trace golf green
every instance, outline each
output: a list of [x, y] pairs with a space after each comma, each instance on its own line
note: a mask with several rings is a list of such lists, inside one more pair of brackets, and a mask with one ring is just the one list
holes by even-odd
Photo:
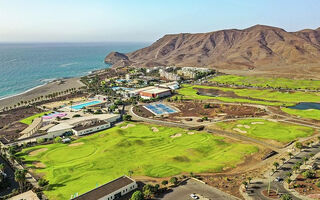
[[58, 143], [54, 144], [37, 146], [25, 149], [17, 155], [23, 158], [27, 166], [35, 169], [35, 173], [42, 175], [48, 180], [53, 187], [51, 191], [45, 191], [45, 194], [51, 199], [69, 199], [71, 195], [77, 193], [81, 194], [91, 189], [95, 188], [97, 184], [102, 184], [127, 173], [133, 170], [133, 176], [166, 177], [177, 175], [183, 172], [218, 172], [227, 167], [234, 167], [243, 160], [245, 156], [258, 152], [258, 148], [248, 144], [227, 141], [222, 137], [215, 136], [204, 132], [190, 131], [178, 128], [165, 127], [136, 123], [124, 123], [115, 127], [74, 141], [71, 145]]
[[285, 143], [289, 142], [297, 138], [311, 136], [315, 131], [313, 128], [290, 124], [285, 123], [259, 119], [247, 119], [243, 120], [239, 120], [227, 122], [222, 122], [215, 124], [223, 129], [235, 132], [255, 138], [262, 139], [269, 139]]

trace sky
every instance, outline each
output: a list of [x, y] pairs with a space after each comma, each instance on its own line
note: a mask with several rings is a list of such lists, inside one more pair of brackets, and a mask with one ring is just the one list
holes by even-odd
[[295, 31], [308, 28], [314, 29], [320, 27], [320, 0], [0, 0], [0, 42], [108, 42], [112, 41], [135, 42], [152, 42], [166, 34], [179, 33], [190, 33], [207, 32], [232, 28], [243, 29], [258, 24], [270, 25], [280, 27], [288, 31]]

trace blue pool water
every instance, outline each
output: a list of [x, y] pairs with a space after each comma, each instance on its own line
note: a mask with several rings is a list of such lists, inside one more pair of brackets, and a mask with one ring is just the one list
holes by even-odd
[[177, 112], [177, 111], [169, 106], [162, 104], [150, 104], [143, 106], [152, 112], [157, 115], [168, 114], [174, 113]]
[[302, 102], [300, 103], [299, 103], [293, 106], [288, 107], [288, 108], [301, 110], [316, 109], [320, 110], [320, 103], [303, 102]]
[[79, 110], [83, 108], [88, 106], [93, 105], [100, 103], [102, 102], [100, 101], [93, 101], [89, 102], [73, 106], [70, 107], [75, 110]]

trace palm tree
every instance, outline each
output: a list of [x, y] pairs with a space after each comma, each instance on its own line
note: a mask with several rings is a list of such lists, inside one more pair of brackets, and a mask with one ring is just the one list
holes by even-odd
[[15, 171], [14, 175], [15, 181], [17, 181], [20, 187], [20, 191], [23, 192], [25, 183], [26, 181], [26, 176], [27, 170], [23, 169], [24, 170], [19, 170]]
[[0, 165], [0, 171], [3, 172], [4, 170], [5, 166], [2, 162]]

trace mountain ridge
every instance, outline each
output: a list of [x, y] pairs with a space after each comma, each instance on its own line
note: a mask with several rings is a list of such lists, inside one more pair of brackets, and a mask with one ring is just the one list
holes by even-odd
[[274, 70], [278, 70], [280, 76], [290, 76], [290, 74], [297, 76], [309, 76], [315, 78], [320, 78], [320, 73], [314, 75], [314, 72], [320, 72], [320, 27], [317, 29], [306, 29], [294, 32], [288, 32], [281, 28], [263, 25], [256, 25], [245, 29], [232, 29], [222, 30], [204, 33], [197, 33], [193, 34], [189, 33], [168, 34], [159, 39], [149, 46], [127, 54], [115, 53], [111, 53], [105, 58], [105, 62], [113, 64], [114, 67], [125, 66], [143, 66], [147, 67], [159, 65], [191, 66], [215, 68], [221, 71], [226, 71], [239, 74], [243, 73], [258, 74], [275, 75]]

